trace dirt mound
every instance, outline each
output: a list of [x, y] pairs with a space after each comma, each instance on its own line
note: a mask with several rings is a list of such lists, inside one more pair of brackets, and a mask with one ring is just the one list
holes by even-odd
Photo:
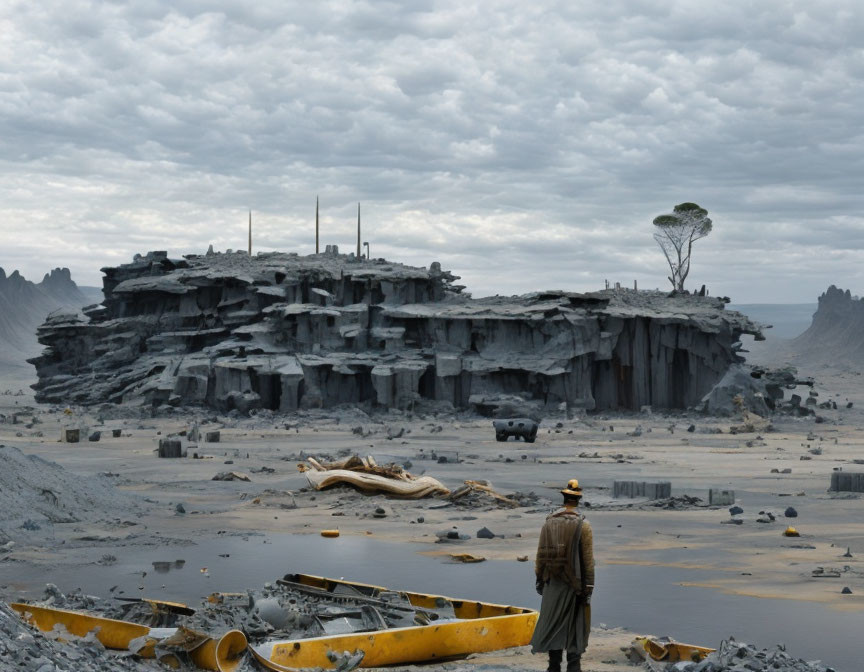
[[0, 445], [0, 536], [14, 539], [47, 524], [110, 520], [120, 517], [136, 517], [146, 504], [135, 496], [117, 491], [106, 477], [88, 477], [75, 474], [55, 463], [33, 456], [27, 456], [14, 447]]

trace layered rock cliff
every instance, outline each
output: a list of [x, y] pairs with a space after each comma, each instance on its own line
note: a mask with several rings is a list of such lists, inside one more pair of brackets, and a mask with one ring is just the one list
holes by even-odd
[[427, 270], [379, 260], [363, 260], [331, 250], [320, 255], [226, 253], [173, 259], [157, 251], [115, 268], [104, 268], [104, 304], [82, 311], [53, 315], [38, 331], [45, 353], [32, 360], [38, 371], [37, 400], [54, 402], [204, 405], [223, 410], [265, 408], [285, 411], [350, 403], [387, 408], [406, 408], [421, 400], [436, 400], [486, 413], [504, 400], [519, 397], [547, 405], [592, 409], [686, 408], [697, 403], [740, 357], [735, 354], [741, 333], [758, 334], [758, 327], [741, 314], [725, 310], [722, 299], [615, 290], [584, 294], [557, 291], [473, 300], [437, 262]]

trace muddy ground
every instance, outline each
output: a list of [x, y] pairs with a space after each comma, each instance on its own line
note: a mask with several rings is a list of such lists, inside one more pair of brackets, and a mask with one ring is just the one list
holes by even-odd
[[[2, 522], [0, 529], [15, 542], [0, 555], [0, 599], [37, 599], [49, 580], [67, 591], [77, 586], [108, 599], [112, 593], [191, 600], [213, 590], [252, 588], [288, 572], [318, 573], [467, 597], [536, 607], [531, 568], [539, 529], [567, 479], [577, 477], [586, 491], [585, 511], [594, 526], [598, 574], [594, 631], [584, 669], [600, 672], [632, 669], [621, 652], [636, 632], [677, 637], [713, 636], [712, 620], [736, 623], [735, 611], [756, 603], [731, 599], [746, 596], [771, 605], [787, 645], [816, 650], [805, 639], [823, 636], [784, 622], [784, 611], [825, 615], [835, 634], [864, 615], [864, 533], [860, 498], [827, 493], [832, 470], [864, 471], [864, 413], [855, 392], [859, 384], [854, 373], [843, 372], [820, 388], [821, 399], [837, 399], [838, 410], [820, 410], [821, 424], [810, 418], [774, 417], [771, 431], [729, 434], [733, 421], [690, 414], [604, 414], [545, 420], [535, 444], [496, 442], [488, 419], [395, 414], [369, 418], [355, 409], [280, 417], [231, 418], [204, 411], [160, 418], [115, 418], [110, 410], [101, 412], [34, 406], [30, 398], [0, 395], [0, 414], [21, 413], [20, 424], [0, 424], [0, 443], [57, 463], [71, 474], [102, 476], [131, 497], [133, 508], [74, 523], [44, 523], [35, 531]], [[370, 455], [436, 478], [453, 490], [468, 479], [486, 479], [502, 494], [523, 493], [525, 506], [505, 509], [485, 500], [471, 505], [448, 504], [446, 498], [411, 501], [365, 496], [346, 489], [313, 492], [296, 466], [304, 456], [335, 457], [347, 454]], [[187, 429], [194, 420], [203, 432], [220, 428], [221, 442], [190, 445], [187, 459], [159, 459], [154, 452], [160, 437]], [[610, 498], [613, 480], [671, 480], [674, 499], [662, 504]], [[511, 669], [545, 669], [545, 660], [522, 649], [480, 656], [468, 663], [502, 665]], [[735, 489], [743, 523], [731, 525], [728, 507], [706, 506], [710, 487]], [[99, 442], [60, 443], [61, 428], [75, 424], [103, 431]], [[461, 542], [438, 543], [438, 533], [455, 528], [472, 538]], [[486, 557], [486, 563], [465, 566], [450, 560], [451, 552]], [[213, 481], [214, 474], [232, 470], [247, 473], [251, 481]], [[184, 569], [154, 571], [153, 561], [185, 559]], [[320, 530], [339, 528], [340, 539], [322, 540]], [[781, 533], [791, 523], [802, 536], [788, 539]], [[490, 540], [476, 537], [483, 526], [497, 535]], [[760, 524], [761, 512], [771, 512], [777, 520]], [[787, 506], [796, 509], [797, 518], [784, 517]]]

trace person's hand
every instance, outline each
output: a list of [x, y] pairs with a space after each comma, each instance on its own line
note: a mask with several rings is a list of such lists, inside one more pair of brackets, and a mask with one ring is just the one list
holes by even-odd
[[535, 582], [535, 588], [537, 593], [542, 596], [543, 592], [544, 584], [544, 580], [543, 582], [542, 578], [537, 578]]

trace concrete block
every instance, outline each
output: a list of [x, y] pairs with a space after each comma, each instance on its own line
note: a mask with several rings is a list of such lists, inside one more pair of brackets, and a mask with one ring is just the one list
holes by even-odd
[[709, 505], [724, 506], [730, 506], [735, 504], [735, 494], [734, 490], [720, 489], [709, 489]]
[[161, 458], [180, 458], [184, 456], [181, 440], [177, 439], [160, 439], [159, 443], [158, 456]]
[[80, 429], [63, 429], [62, 432], [62, 440], [68, 443], [76, 443], [80, 441]]
[[671, 482], [622, 481], [615, 481], [613, 485], [613, 498], [631, 498], [666, 499], [671, 497]]
[[122, 431], [121, 429], [112, 429], [112, 436], [113, 438], [117, 438], [121, 437]]
[[213, 431], [207, 431], [205, 434], [205, 442], [212, 443], [216, 443], [220, 442], [221, 435], [219, 430], [215, 430]]
[[830, 491], [839, 492], [843, 491], [856, 492], [864, 492], [864, 473], [860, 473], [844, 472], [840, 471], [831, 473], [831, 482]]

